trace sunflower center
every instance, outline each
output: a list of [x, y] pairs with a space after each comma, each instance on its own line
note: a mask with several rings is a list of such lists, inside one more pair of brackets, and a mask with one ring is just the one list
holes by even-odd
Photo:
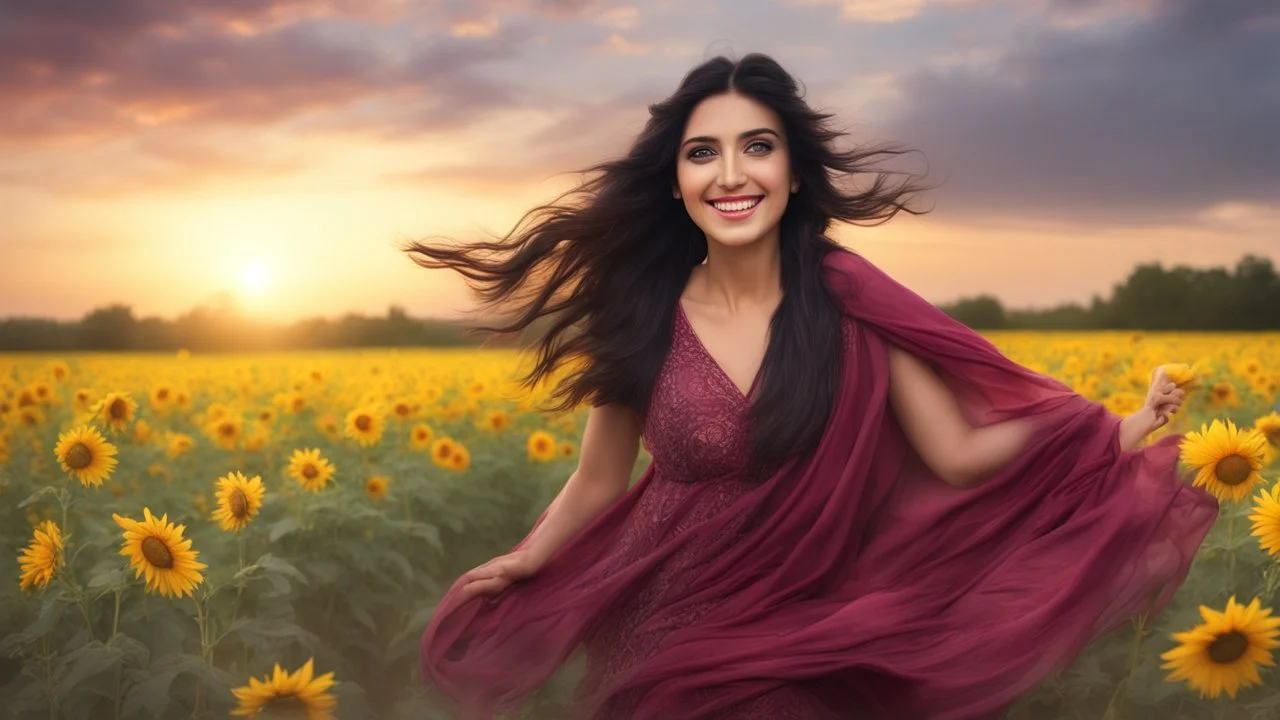
[[1248, 647], [1248, 640], [1243, 634], [1237, 631], [1232, 631], [1216, 638], [1208, 649], [1210, 659], [1216, 664], [1230, 664], [1244, 655]]
[[161, 388], [157, 393], [158, 399], [162, 400], [166, 400], [169, 395], [168, 389]]
[[93, 457], [91, 450], [82, 442], [77, 442], [66, 452], [66, 462], [69, 467], [76, 470], [82, 469], [87, 467], [91, 464]]
[[318, 468], [311, 464], [307, 464], [302, 469], [301, 474], [308, 479], [313, 479], [317, 477], [319, 473]]
[[1272, 445], [1280, 445], [1280, 426], [1266, 430], [1263, 434]]
[[1239, 485], [1247, 480], [1253, 471], [1252, 465], [1244, 458], [1237, 454], [1232, 454], [1220, 460], [1216, 463], [1214, 472], [1218, 480], [1224, 484], [1231, 486]]
[[370, 429], [371, 421], [368, 416], [361, 415], [356, 418], [355, 424], [356, 428], [362, 432], [366, 432]]
[[228, 499], [228, 504], [231, 515], [237, 519], [245, 519], [248, 515], [249, 503], [246, 495], [241, 489], [237, 488], [233, 490]]
[[290, 691], [276, 689], [276, 694], [262, 709], [263, 717], [284, 720], [290, 720], [294, 718], [309, 718], [309, 709], [307, 703], [299, 698]]
[[236, 430], [234, 425], [230, 423], [224, 423], [219, 428], [220, 435], [224, 437], [229, 437], [235, 435]]
[[118, 398], [113, 400], [109, 407], [109, 414], [114, 419], [121, 419], [126, 417], [127, 411], [127, 405], [123, 399]]
[[141, 542], [141, 550], [143, 555], [152, 566], [164, 569], [170, 569], [174, 567], [174, 562], [173, 557], [167, 545], [161, 540], [153, 536], [148, 536]]

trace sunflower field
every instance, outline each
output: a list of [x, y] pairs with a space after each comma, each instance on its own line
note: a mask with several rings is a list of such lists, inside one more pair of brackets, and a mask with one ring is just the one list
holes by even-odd
[[[415, 350], [249, 355], [0, 355], [0, 535], [6, 544], [0, 586], [0, 718], [448, 718], [447, 705], [418, 682], [418, 639], [441, 595], [459, 574], [513, 547], [573, 472], [586, 409], [552, 416], [537, 409], [546, 391], [522, 392], [514, 382], [525, 360], [511, 350]], [[1147, 438], [1182, 432], [1183, 478], [1219, 496], [1223, 513], [1168, 611], [1105, 637], [1015, 705], [1010, 718], [1280, 718], [1280, 672], [1273, 659], [1280, 638], [1280, 466], [1280, 335], [1120, 333], [995, 333], [988, 335], [1010, 358], [1068, 384], [1123, 416], [1141, 407], [1153, 371], [1160, 366], [1190, 394], [1171, 423]], [[528, 718], [560, 718], [573, 686], [574, 667], [567, 667], [528, 702]], [[650, 459], [642, 451], [632, 477], [638, 477]]]

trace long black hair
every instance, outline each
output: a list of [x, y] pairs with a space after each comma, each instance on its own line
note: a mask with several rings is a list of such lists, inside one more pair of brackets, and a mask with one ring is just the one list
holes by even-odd
[[[913, 193], [925, 189], [913, 174], [872, 169], [874, 162], [909, 151], [889, 146], [837, 150], [833, 143], [846, 134], [828, 127], [832, 115], [816, 112], [806, 104], [795, 80], [770, 56], [753, 52], [737, 61], [719, 55], [688, 72], [672, 96], [649, 107], [649, 119], [625, 156], [586, 168], [587, 179], [552, 202], [529, 210], [506, 236], [462, 246], [431, 246], [414, 241], [403, 248], [417, 264], [429, 268], [451, 268], [461, 273], [486, 308], [515, 303], [517, 310], [511, 324], [475, 330], [517, 334], [545, 315], [549, 321], [537, 344], [535, 364], [521, 382], [530, 388], [563, 366], [567, 371], [550, 396], [558, 402], [544, 409], [563, 412], [587, 401], [594, 405], [618, 403], [647, 418], [654, 382], [670, 350], [675, 308], [693, 269], [707, 256], [707, 241], [680, 201], [672, 198], [680, 142], [690, 114], [705, 98], [728, 92], [740, 93], [774, 110], [783, 123], [798, 191], [791, 196], [780, 222], [782, 300], [773, 317], [757, 392], [747, 417], [754, 468], [774, 467], [791, 456], [810, 453], [819, 441], [835, 399], [842, 355], [841, 311], [820, 277], [823, 256], [840, 246], [824, 234], [833, 221], [870, 225], [883, 223], [901, 211], [922, 214], [907, 204]], [[841, 188], [841, 183], [875, 177], [865, 189]]]

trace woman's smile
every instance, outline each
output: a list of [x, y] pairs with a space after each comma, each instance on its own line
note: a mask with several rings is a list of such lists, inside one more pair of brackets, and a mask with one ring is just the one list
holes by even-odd
[[727, 201], [719, 199], [707, 202], [721, 217], [730, 220], [740, 220], [751, 216], [763, 200], [763, 196], [756, 196], [747, 198], [737, 199]]

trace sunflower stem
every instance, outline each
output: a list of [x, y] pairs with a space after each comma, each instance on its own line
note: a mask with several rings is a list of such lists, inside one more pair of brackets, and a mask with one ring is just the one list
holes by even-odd
[[70, 535], [68, 525], [68, 501], [69, 493], [64, 489], [58, 489], [57, 496], [61, 509], [61, 522], [60, 529], [63, 535], [64, 540], [64, 544], [70, 541]]
[[1236, 561], [1236, 548], [1234, 544], [1234, 537], [1235, 521], [1239, 510], [1234, 506], [1230, 506], [1227, 527], [1227, 542], [1229, 558], [1228, 566], [1229, 574], [1227, 596], [1230, 597], [1235, 593]]
[[57, 684], [55, 677], [52, 660], [53, 656], [49, 647], [49, 633], [41, 637], [41, 649], [40, 660], [44, 670], [43, 677], [39, 682], [49, 702], [49, 714], [50, 720], [57, 720], [58, 715], [57, 696], [56, 688]]
[[237, 535], [238, 552], [237, 587], [236, 596], [232, 608], [231, 620], [227, 630], [218, 637], [214, 644], [219, 644], [234, 627], [238, 616], [238, 610], [245, 585], [245, 581], [243, 577], [246, 556], [245, 539], [242, 535]]
[[[199, 594], [193, 594], [192, 598], [195, 604], [201, 647], [201, 657], [207, 664], [211, 664], [209, 654], [210, 650], [207, 611], [206, 603], [208, 595], [206, 591]], [[196, 677], [196, 691], [192, 717], [197, 717], [203, 714], [204, 696], [202, 678]], [[202, 593], [206, 597], [201, 597]]]
[[70, 576], [70, 572], [64, 571], [56, 575], [57, 579], [64, 584], [69, 594], [73, 597], [78, 608], [86, 624], [86, 627], [90, 642], [96, 639], [89, 611], [87, 596], [83, 590]]
[[[121, 706], [121, 695], [122, 665], [117, 665], [115, 669], [114, 678], [113, 714], [114, 720], [120, 720]], [[110, 641], [114, 640], [118, 633], [118, 626], [120, 613], [121, 599], [123, 588], [118, 586], [114, 590], [114, 610]]]

